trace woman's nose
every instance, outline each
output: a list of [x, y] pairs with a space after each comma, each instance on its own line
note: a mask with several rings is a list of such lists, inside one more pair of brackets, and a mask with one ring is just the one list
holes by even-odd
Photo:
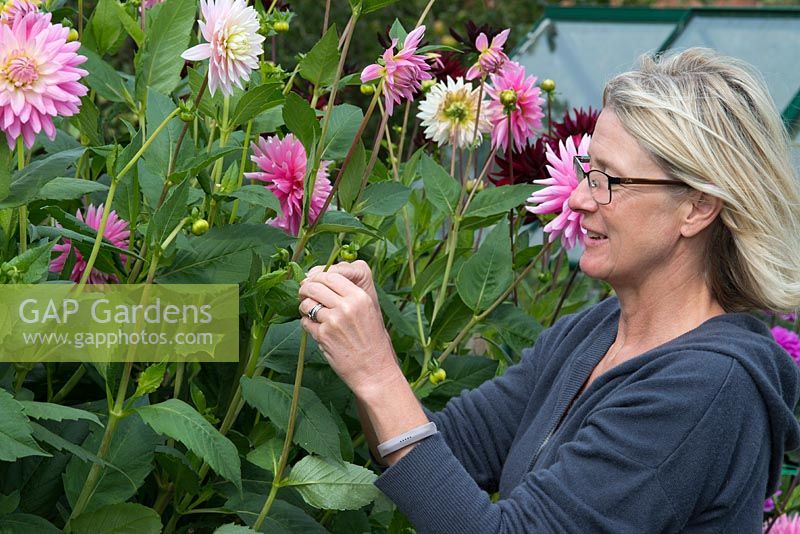
[[584, 211], [593, 211], [597, 209], [597, 204], [592, 197], [589, 187], [588, 180], [585, 178], [579, 182], [577, 187], [571, 193], [568, 200], [568, 205], [570, 209], [577, 212]]

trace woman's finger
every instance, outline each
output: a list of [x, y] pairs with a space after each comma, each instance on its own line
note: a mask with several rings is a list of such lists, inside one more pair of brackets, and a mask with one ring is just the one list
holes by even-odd
[[312, 278], [301, 285], [299, 292], [299, 297], [312, 299], [328, 308], [335, 308], [343, 298], [335, 292], [325, 283]]
[[309, 275], [307, 279], [309, 282], [305, 283], [301, 286], [301, 290], [310, 283], [316, 282], [323, 284], [342, 297], [348, 297], [362, 290], [342, 274], [327, 272], [318, 272], [312, 275]]

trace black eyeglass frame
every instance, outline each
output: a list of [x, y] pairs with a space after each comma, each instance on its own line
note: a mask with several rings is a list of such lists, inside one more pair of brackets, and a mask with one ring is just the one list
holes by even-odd
[[[686, 183], [678, 180], [642, 178], [622, 177], [612, 176], [602, 171], [596, 169], [584, 170], [583, 165], [590, 163], [590, 156], [574, 156], [573, 164], [578, 178], [578, 184], [585, 178], [587, 182], [592, 197], [598, 204], [603, 205], [611, 204], [612, 196], [612, 185], [677, 185], [688, 186]], [[606, 202], [598, 202], [593, 192], [599, 187], [593, 185], [589, 175], [594, 172], [604, 175], [607, 179], [609, 200]]]

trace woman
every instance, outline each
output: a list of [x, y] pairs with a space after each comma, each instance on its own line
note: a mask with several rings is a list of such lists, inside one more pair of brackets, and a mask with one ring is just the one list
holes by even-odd
[[[381, 458], [388, 467], [375, 482], [422, 532], [761, 532], [762, 502], [777, 488], [784, 451], [800, 446], [800, 430], [791, 411], [800, 396], [800, 373], [790, 357], [773, 342], [765, 325], [742, 311], [757, 309], [795, 310], [800, 304], [800, 192], [789, 158], [786, 134], [762, 81], [738, 62], [703, 49], [694, 49], [658, 60], [643, 57], [640, 68], [610, 80], [589, 151], [590, 163], [576, 170], [585, 177], [569, 199], [570, 208], [581, 213], [588, 239], [579, 265], [586, 275], [609, 282], [617, 295], [582, 312], [560, 319], [504, 375], [450, 401], [442, 412], [433, 413], [420, 407], [398, 366], [383, 323], [368, 267], [362, 262], [334, 265], [327, 274], [313, 268], [300, 290], [302, 313], [316, 312], [302, 324], [320, 344], [332, 367], [354, 392], [372, 454], [379, 459], [376, 446], [433, 420], [439, 431]], [[497, 490], [501, 499], [492, 503], [488, 495]]]

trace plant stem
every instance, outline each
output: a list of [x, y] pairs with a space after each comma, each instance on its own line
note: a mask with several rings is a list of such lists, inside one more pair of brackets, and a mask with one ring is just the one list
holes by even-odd
[[64, 385], [49, 401], [53, 403], [60, 403], [72, 390], [86, 373], [86, 369], [84, 364], [79, 364], [79, 366]]
[[[27, 205], [24, 204], [19, 207], [19, 248], [20, 254], [25, 253], [27, 249], [27, 224], [28, 220], [27, 213]], [[18, 171], [22, 171], [25, 165], [24, 148], [23, 136], [20, 134], [17, 140], [17, 165]]]
[[558, 317], [562, 307], [567, 297], [571, 290], [579, 270], [576, 266], [576, 268], [572, 269], [568, 282], [561, 295], [552, 317], [548, 326], [552, 326], [554, 324]]
[[[246, 162], [247, 164], [248, 145], [252, 130], [253, 120], [249, 120], [247, 126], [245, 136], [243, 142], [242, 156], [240, 162], [237, 183], [236, 189], [238, 190], [242, 187]], [[233, 224], [237, 215], [239, 203], [238, 197], [233, 203], [231, 213], [229, 220], [229, 224]]]
[[257, 532], [261, 527], [268, 514], [282, 481], [283, 472], [288, 461], [288, 457], [291, 446], [298, 406], [304, 366], [304, 356], [306, 348], [308, 335], [304, 329], [301, 333], [297, 367], [286, 435], [280, 457], [277, 470], [274, 475], [269, 495], [253, 527]]
[[178, 114], [179, 110], [175, 109], [169, 114], [155, 130], [139, 150], [123, 168], [116, 177], [112, 179], [106, 199], [102, 216], [97, 232], [96, 238], [84, 272], [76, 289], [77, 293], [81, 293], [88, 279], [98, 255], [104, 234], [114, 195], [117, 185], [122, 178], [129, 172], [144, 153], [158, 136], [165, 126]]
[[324, 36], [327, 31], [330, 12], [331, 0], [326, 0], [324, 16], [322, 30], [322, 36]]
[[435, 1], [436, 0], [430, 0], [426, 6], [418, 19], [415, 27], [417, 27], [421, 25], [431, 8]]
[[[212, 196], [216, 192], [219, 185], [222, 173], [223, 161], [224, 158], [218, 158], [215, 162], [212, 172], [212, 191], [211, 208], [208, 220], [209, 227], [213, 226], [219, 206], [218, 202]], [[229, 128], [229, 123], [230, 97], [226, 95], [223, 101], [223, 114], [222, 123], [220, 127], [220, 138], [219, 149], [225, 148], [230, 133]]]

